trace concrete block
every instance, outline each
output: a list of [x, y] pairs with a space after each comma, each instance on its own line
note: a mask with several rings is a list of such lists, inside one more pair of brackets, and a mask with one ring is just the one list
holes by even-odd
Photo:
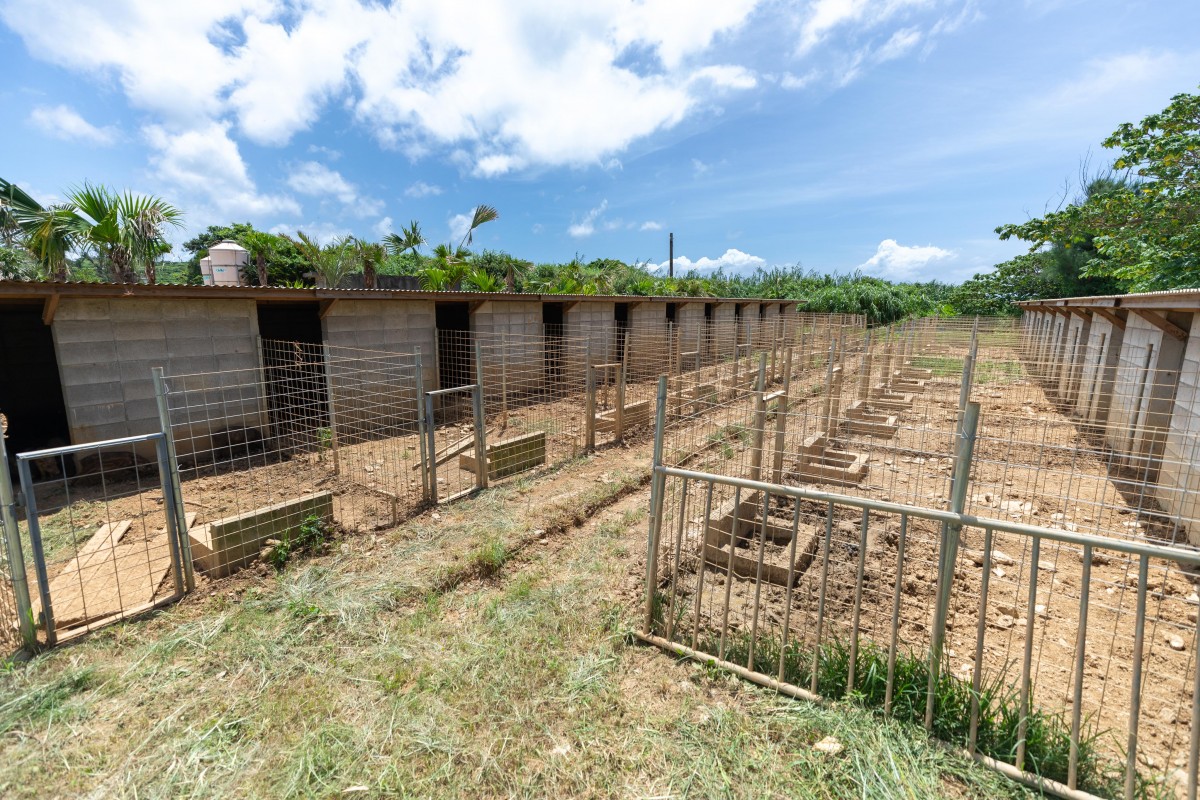
[[[124, 424], [126, 420], [124, 402], [113, 402], [88, 405], [71, 406], [69, 412], [72, 428], [81, 428], [118, 423]], [[88, 441], [85, 437], [77, 441]]]
[[60, 301], [59, 306], [55, 314], [55, 328], [62, 321], [78, 320], [101, 321], [107, 323], [112, 317], [109, 299], [87, 298], [65, 298]]
[[55, 341], [60, 345], [80, 343], [89, 343], [99, 340], [112, 339], [112, 326], [108, 320], [91, 320], [61, 319], [56, 316], [52, 328]]
[[124, 340], [118, 337], [115, 342], [117, 358], [122, 362], [133, 360], [146, 361], [162, 361], [167, 358], [168, 350], [168, 343], [165, 339], [147, 340]]
[[188, 531], [194, 563], [199, 570], [213, 577], [223, 577], [255, 561], [265, 541], [270, 538], [279, 539], [294, 533], [306, 519], [314, 516], [327, 523], [333, 522], [333, 497], [331, 492], [318, 492], [196, 527]]
[[71, 385], [64, 387], [64, 397], [69, 407], [96, 405], [122, 402], [124, 398], [122, 384], [118, 379], [110, 381]]
[[[499, 479], [544, 464], [546, 455], [546, 435], [544, 430], [506, 439], [486, 446], [489, 479]], [[473, 473], [476, 469], [476, 459], [472, 453], [459, 455], [459, 468]]]
[[86, 343], [82, 342], [58, 347], [58, 358], [60, 367], [93, 364], [111, 364], [117, 361], [115, 344], [112, 340]]

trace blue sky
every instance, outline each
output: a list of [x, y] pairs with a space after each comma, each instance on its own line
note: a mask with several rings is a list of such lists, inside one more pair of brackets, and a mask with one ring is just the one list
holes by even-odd
[[375, 238], [416, 218], [432, 241], [450, 241], [476, 203], [495, 205], [502, 217], [480, 230], [475, 243], [540, 261], [603, 257], [665, 263], [668, 231], [675, 232], [677, 265], [741, 269], [796, 262], [820, 271], [862, 271], [890, 278], [960, 280], [1024, 249], [995, 239], [994, 227], [1038, 214], [1058, 201], [1090, 152], [1094, 168], [1111, 158], [1098, 144], [1121, 122], [1137, 120], [1200, 85], [1200, 3], [1189, 0], [1143, 2], [1092, 0], [815, 0], [789, 3], [728, 0], [417, 2], [210, 0], [205, 2], [0, 0], [0, 99], [7, 120], [0, 130], [0, 173], [49, 203], [83, 179], [164, 196], [187, 212], [187, 234], [215, 223], [248, 220], [265, 229]]

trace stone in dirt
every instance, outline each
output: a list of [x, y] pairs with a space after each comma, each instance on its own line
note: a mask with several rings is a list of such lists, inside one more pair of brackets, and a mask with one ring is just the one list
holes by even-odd
[[834, 736], [828, 736], [813, 745], [813, 749], [827, 755], [835, 755], [839, 753], [843, 750], [843, 746]]
[[993, 623], [994, 626], [1000, 629], [1005, 630], [1012, 628], [1015, 621], [1012, 616], [1005, 614], [1000, 614]]

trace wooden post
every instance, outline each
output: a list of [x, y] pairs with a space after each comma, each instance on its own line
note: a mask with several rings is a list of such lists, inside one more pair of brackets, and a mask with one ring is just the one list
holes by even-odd
[[[752, 437], [751, 462], [750, 479], [756, 481], [761, 480], [762, 470], [764, 438], [766, 419], [765, 384], [766, 380], [766, 353], [761, 353], [759, 358], [758, 375], [756, 385], [754, 419]], [[735, 516], [734, 531], [736, 532], [739, 517]]]
[[827, 364], [825, 388], [826, 394], [821, 416], [821, 426], [822, 430], [828, 431], [829, 426], [829, 422], [832, 412], [834, 373], [835, 342], [830, 342]]
[[786, 429], [790, 404], [789, 397], [792, 370], [793, 348], [789, 346], [785, 349], [782, 393], [779, 399], [775, 413], [775, 437], [772, 468], [772, 482], [777, 484], [782, 483], [783, 471], [784, 450], [786, 441]]
[[624, 417], [626, 386], [626, 363], [627, 353], [626, 351], [618, 368], [618, 381], [616, 391], [615, 432], [617, 441], [623, 441], [624, 427]]
[[[508, 411], [507, 394], [507, 336], [503, 334], [501, 336], [501, 412], [506, 415]], [[546, 346], [543, 340], [543, 348]]]
[[858, 399], [865, 401], [869, 395], [871, 372], [872, 368], [871, 347], [871, 338], [870, 333], [868, 330], [865, 340], [858, 385]]
[[772, 326], [770, 352], [770, 363], [769, 367], [770, 373], [770, 384], [773, 386], [777, 379], [776, 363], [777, 363], [778, 330], [779, 326], [778, 321]]

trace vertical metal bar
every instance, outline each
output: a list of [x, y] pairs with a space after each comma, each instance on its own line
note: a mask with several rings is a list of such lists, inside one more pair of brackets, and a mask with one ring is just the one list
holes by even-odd
[[962, 378], [962, 382], [960, 387], [959, 406], [960, 411], [965, 409], [971, 393], [973, 379], [974, 365], [974, 357], [968, 354], [964, 359]]
[[858, 651], [862, 596], [865, 568], [865, 563], [868, 532], [869, 512], [865, 507], [862, 511], [861, 529], [856, 572], [856, 580], [852, 616], [852, 630], [850, 660], [848, 670], [846, 693], [852, 693], [854, 686]]
[[22, 641], [27, 649], [32, 650], [36, 648], [36, 634], [32, 613], [32, 607], [15, 503], [12, 491], [12, 481], [3, 434], [0, 432], [0, 526], [3, 530], [6, 551], [16, 604]]
[[682, 482], [678, 519], [672, 565], [670, 616], [668, 620], [666, 636], [667, 640], [673, 640], [675, 625], [675, 608], [677, 600], [678, 578], [683, 536], [685, 529], [689, 479], [684, 478]]
[[[926, 729], [932, 729], [936, 686], [940, 678], [940, 665], [960, 537], [960, 525], [942, 524], [939, 554], [939, 575], [933, 624], [931, 634], [930, 660], [925, 721]], [[965, 506], [980, 412], [980, 404], [972, 401], [961, 416], [951, 489], [950, 511], [956, 514], [963, 514]]]
[[477, 338], [474, 343], [475, 369], [476, 376], [475, 387], [472, 397], [474, 415], [475, 419], [474, 426], [476, 445], [477, 473], [477, 486], [481, 489], [489, 488], [489, 473], [487, 461], [486, 426], [484, 399], [483, 395], [484, 377], [484, 370], [481, 343]]
[[28, 526], [42, 612], [42, 617], [46, 632], [46, 646], [53, 646], [57, 640], [53, 616], [45, 554], [41, 536], [36, 497], [29, 461], [18, 456], [17, 466], [25, 502], [26, 517]]
[[890, 715], [894, 690], [894, 682], [900, 615], [900, 611], [908, 521], [908, 515], [903, 512], [900, 516], [900, 526], [897, 544], [897, 563], [893, 599], [891, 632], [888, 656], [888, 670], [885, 688], [884, 713], [886, 717]]
[[1088, 622], [1090, 577], [1092, 557], [1092, 547], [1089, 543], [1083, 547], [1079, 616], [1076, 641], [1070, 745], [1067, 786], [1072, 789], [1077, 788], [1079, 741], [1082, 711], [1082, 702], [1087, 626]]
[[653, 633], [653, 611], [658, 569], [658, 545], [662, 519], [663, 497], [665, 490], [665, 475], [661, 472], [666, 400], [666, 375], [659, 377], [657, 395], [651, 490], [651, 509], [648, 536], [646, 587], [647, 591], [644, 625], [644, 632]]
[[755, 591], [752, 615], [751, 635], [748, 650], [747, 668], [754, 671], [754, 657], [761, 599], [762, 579], [762, 573], [765, 555], [766, 528], [770, 504], [770, 496], [769, 492], [763, 492], [762, 519], [760, 527], [760, 542], [758, 552], [755, 579]]
[[783, 471], [784, 453], [786, 442], [786, 429], [790, 407], [790, 391], [793, 351], [793, 347], [787, 346], [784, 355], [784, 367], [783, 384], [777, 404], [775, 415], [775, 437], [772, 458], [772, 482], [781, 484]]
[[726, 565], [725, 586], [722, 623], [719, 646], [718, 655], [721, 660], [725, 660], [726, 643], [733, 576], [734, 550], [738, 536], [741, 514], [741, 486], [735, 488], [735, 495], [733, 507], [733, 520], [729, 537], [728, 550], [726, 557]]
[[756, 391], [754, 401], [754, 418], [752, 434], [750, 476], [752, 480], [761, 480], [766, 418], [765, 386], [766, 366], [766, 353], [760, 353], [757, 377]]
[[[501, 334], [501, 412], [506, 414], [508, 410], [507, 373], [507, 335]], [[544, 352], [545, 343], [543, 343], [543, 350]]]
[[618, 384], [616, 390], [615, 431], [617, 441], [624, 441], [624, 423], [625, 407], [626, 385], [626, 365], [625, 360], [628, 356], [626, 351], [618, 368]]
[[439, 493], [437, 485], [437, 476], [436, 429], [434, 411], [434, 397], [432, 393], [426, 393], [424, 398], [425, 406], [426, 428], [430, 490], [430, 502], [436, 505], [439, 501]]
[[423, 359], [420, 347], [414, 347], [414, 377], [415, 409], [418, 435], [419, 451], [419, 471], [421, 476], [422, 490], [422, 499], [428, 503], [431, 499], [430, 475], [429, 471], [430, 455], [427, 445], [426, 433], [425, 398], [423, 369]]
[[988, 596], [989, 590], [993, 540], [994, 534], [992, 528], [987, 528], [984, 533], [983, 552], [983, 569], [981, 581], [979, 613], [977, 622], [976, 641], [972, 679], [971, 712], [968, 745], [968, 752], [973, 755], [977, 748], [980, 717], [980, 699], [982, 675], [983, 654], [986, 634]]
[[186, 510], [182, 494], [181, 477], [169, 410], [168, 389], [162, 367], [152, 367], [152, 373], [160, 425], [166, 443], [167, 466], [169, 481], [163, 483], [164, 505], [168, 502], [168, 491], [170, 492], [169, 501], [174, 507], [174, 515], [181, 533], [178, 539], [180, 564], [184, 585], [184, 590], [189, 592], [195, 589], [194, 568], [186, 519]]
[[1031, 670], [1034, 626], [1036, 615], [1036, 606], [1041, 539], [1036, 535], [1032, 539], [1028, 579], [1028, 590], [1024, 646], [1019, 691], [1020, 715], [1018, 723], [1018, 738], [1015, 765], [1019, 770], [1024, 770], [1024, 763], [1031, 688]]
[[814, 657], [810, 686], [810, 691], [817, 694], [818, 678], [818, 670], [821, 654], [821, 642], [825, 610], [826, 592], [833, 525], [834, 504], [830, 500], [827, 505], [827, 516], [822, 559], [822, 564], [819, 591]]
[[330, 433], [330, 442], [335, 475], [340, 473], [340, 464], [339, 460], [334, 388], [332, 372], [332, 361], [330, 355], [330, 348], [328, 344], [322, 344], [327, 401], [327, 408]]
[[185, 590], [180, 542], [187, 532], [181, 532], [180, 520], [177, 518], [175, 504], [168, 499], [171, 492], [172, 479], [169, 465], [170, 459], [165, 436], [155, 441], [156, 455], [158, 463], [160, 483], [164, 497], [164, 509], [166, 513], [169, 551], [172, 566], [171, 570], [176, 596], [182, 596]]
[[1197, 800], [1200, 766], [1200, 613], [1197, 614], [1196, 633], [1193, 642], [1192, 660], [1194, 673], [1192, 699], [1192, 708], [1188, 762], [1187, 800]]
[[585, 407], [585, 443], [587, 450], [594, 451], [596, 447], [596, 428], [595, 424], [596, 402], [596, 379], [594, 367], [589, 363], [586, 368]]
[[711, 527], [712, 500], [715, 484], [709, 481], [707, 486], [704, 517], [704, 525], [700, 547], [700, 561], [698, 569], [697, 586], [694, 606], [693, 627], [691, 642], [692, 649], [696, 649], [698, 644], [698, 637], [702, 607], [702, 601], [707, 562], [708, 534]]
[[[777, 679], [781, 682], [785, 682], [785, 672], [786, 658], [790, 628], [790, 618], [796, 580], [795, 572], [797, 543], [800, 514], [800, 504], [799, 500], [793, 500], [794, 508], [791, 538], [791, 545], [789, 551], [789, 561], [783, 625], [781, 636], [780, 653]], [[791, 349], [789, 346], [788, 351], [790, 356]]]
[[[1141, 699], [1141, 680], [1143, 661], [1148, 570], [1148, 555], [1142, 554], [1139, 558], [1138, 585], [1135, 624], [1135, 637], [1132, 654], [1131, 694], [1129, 709], [1129, 725], [1125, 782], [1125, 797], [1130, 800], [1135, 796], [1137, 773], [1136, 768], [1138, 733]], [[1197, 703], [1197, 698], [1193, 696], [1193, 704]]]

